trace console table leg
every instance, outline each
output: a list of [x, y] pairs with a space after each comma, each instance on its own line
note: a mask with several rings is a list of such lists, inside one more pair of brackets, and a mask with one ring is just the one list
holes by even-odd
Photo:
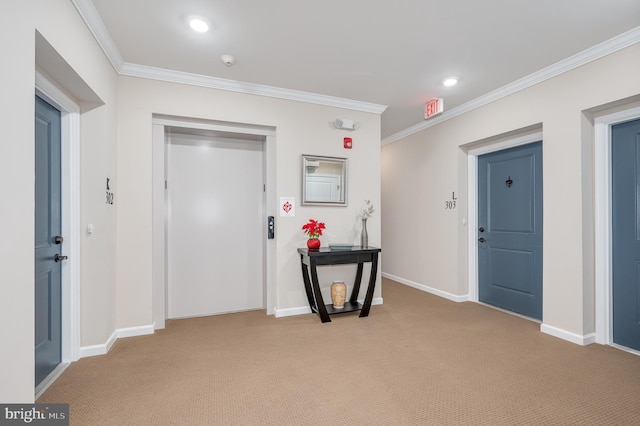
[[312, 314], [316, 308], [311, 283], [309, 277], [309, 273], [307, 265], [301, 262], [303, 280], [308, 301]]
[[357, 300], [359, 293], [361, 282], [363, 270], [363, 263], [358, 263], [357, 265], [357, 269], [356, 276], [354, 282], [354, 284], [350, 298], [350, 302], [357, 302]]
[[363, 306], [360, 313], [359, 317], [364, 317], [368, 316], [370, 309], [374, 292], [376, 279], [377, 275], [378, 257], [378, 253], [373, 253], [371, 265], [371, 272], [368, 286], [366, 295]]
[[314, 260], [311, 260], [311, 277], [317, 310], [320, 317], [322, 323], [331, 322], [331, 320], [327, 312], [320, 289], [319, 283], [318, 281], [316, 264]]

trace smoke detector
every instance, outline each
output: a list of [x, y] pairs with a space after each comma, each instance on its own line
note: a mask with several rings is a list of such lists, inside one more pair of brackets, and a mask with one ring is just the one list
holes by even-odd
[[223, 63], [227, 66], [229, 67], [235, 64], [236, 60], [234, 56], [227, 54], [225, 54], [220, 57], [220, 58]]

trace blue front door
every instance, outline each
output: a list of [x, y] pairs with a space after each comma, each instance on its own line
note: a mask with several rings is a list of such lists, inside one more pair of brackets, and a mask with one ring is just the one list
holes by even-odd
[[613, 338], [614, 343], [640, 351], [640, 119], [612, 126], [611, 134], [612, 170], [612, 229], [613, 233], [612, 274], [613, 278], [612, 282]]
[[542, 320], [542, 142], [534, 143], [484, 155], [478, 157], [478, 257], [479, 301], [536, 319]]
[[36, 386], [61, 363], [61, 258], [61, 188], [60, 153], [61, 137], [60, 112], [37, 96], [35, 102], [35, 382]]

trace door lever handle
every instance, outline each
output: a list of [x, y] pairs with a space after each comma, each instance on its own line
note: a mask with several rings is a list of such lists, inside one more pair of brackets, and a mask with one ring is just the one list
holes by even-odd
[[486, 241], [485, 238], [482, 237], [478, 239], [479, 242], [484, 243]]
[[54, 257], [54, 261], [57, 262], [63, 261], [68, 259], [68, 256], [62, 256], [56, 253]]

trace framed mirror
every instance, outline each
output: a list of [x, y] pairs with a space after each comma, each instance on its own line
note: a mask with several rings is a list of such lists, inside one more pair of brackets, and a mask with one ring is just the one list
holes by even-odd
[[314, 205], [347, 206], [347, 158], [316, 156], [302, 154], [302, 205]]

